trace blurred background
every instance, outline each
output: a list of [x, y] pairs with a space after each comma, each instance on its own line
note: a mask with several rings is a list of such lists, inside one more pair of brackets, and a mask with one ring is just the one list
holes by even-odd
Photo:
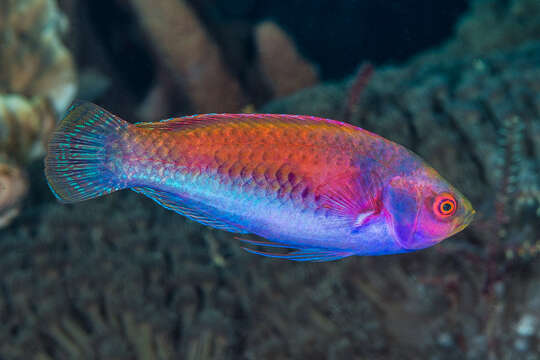
[[[0, 359], [150, 359], [540, 359], [540, 2], [536, 0], [392, 0], [381, 2], [353, 0], [0, 0]], [[349, 122], [395, 141], [418, 153], [470, 199], [478, 212], [475, 222], [461, 233], [435, 247], [420, 252], [386, 257], [354, 257], [330, 263], [298, 263], [268, 259], [243, 252], [232, 234], [205, 227], [155, 205], [151, 200], [127, 191], [75, 205], [59, 205], [48, 189], [43, 172], [44, 143], [65, 110], [74, 98], [92, 101], [132, 122], [209, 112], [251, 112], [308, 114]]]

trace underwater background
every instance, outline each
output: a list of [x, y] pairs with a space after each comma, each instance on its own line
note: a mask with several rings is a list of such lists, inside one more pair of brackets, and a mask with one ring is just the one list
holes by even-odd
[[[0, 0], [0, 360], [23, 359], [434, 359], [540, 359], [540, 0], [372, 1], [328, 0]], [[214, 112], [248, 112], [305, 114], [345, 121], [384, 136], [416, 152], [469, 198], [478, 212], [475, 221], [461, 233], [430, 249], [401, 255], [351, 258], [327, 263], [298, 263], [260, 257], [244, 252], [233, 234], [208, 228], [162, 208], [149, 199], [128, 190], [75, 205], [59, 205], [48, 188], [43, 171], [44, 146], [57, 121], [74, 98], [92, 101], [134, 123], [188, 114]]]

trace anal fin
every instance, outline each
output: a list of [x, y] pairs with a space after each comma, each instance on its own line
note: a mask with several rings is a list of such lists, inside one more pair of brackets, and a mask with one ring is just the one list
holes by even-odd
[[294, 246], [267, 240], [258, 241], [254, 240], [238, 238], [240, 241], [253, 245], [287, 249], [286, 248], [294, 249], [296, 250], [289, 253], [268, 252], [260, 251], [245, 247], [242, 247], [243, 250], [253, 254], [274, 258], [296, 261], [322, 262], [338, 260], [355, 254], [339, 249], [314, 248]]

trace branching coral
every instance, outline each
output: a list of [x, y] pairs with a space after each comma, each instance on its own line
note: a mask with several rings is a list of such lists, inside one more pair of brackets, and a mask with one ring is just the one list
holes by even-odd
[[255, 41], [257, 48], [260, 68], [271, 88], [275, 97], [282, 97], [293, 93], [304, 88], [310, 87], [318, 83], [318, 78], [315, 66], [311, 64], [300, 55], [289, 35], [276, 24], [270, 21], [266, 21], [257, 25], [255, 29]]
[[182, 0], [166, 0], [155, 2], [149, 2], [145, 0], [131, 0], [133, 7], [151, 39], [160, 60], [164, 62], [193, 103], [193, 110], [198, 113], [211, 112], [231, 112], [238, 111], [245, 103], [245, 97], [238, 81], [232, 76], [222, 58], [218, 46], [208, 33], [189, 4]]
[[[221, 29], [220, 25], [208, 24], [208, 19], [213, 14], [202, 14], [202, 20], [194, 7], [187, 0], [166, 0], [155, 3], [141, 0], [130, 0], [133, 9], [148, 38], [149, 45], [155, 52], [157, 63], [165, 66], [158, 66], [155, 89], [150, 92], [145, 112], [152, 113], [152, 107], [166, 108], [168, 98], [187, 98], [192, 106], [191, 110], [184, 110], [198, 113], [211, 112], [238, 112], [246, 105], [252, 103], [258, 104], [271, 98], [282, 97], [318, 83], [318, 76], [316, 67], [302, 56], [290, 36], [277, 24], [271, 21], [265, 21], [253, 26], [244, 26], [237, 37], [245, 40], [231, 41], [226, 34], [217, 34], [212, 32], [217, 27]], [[252, 45], [254, 54], [244, 49]], [[171, 86], [171, 78], [174, 84], [176, 89]], [[246, 40], [253, 38], [253, 44]]]

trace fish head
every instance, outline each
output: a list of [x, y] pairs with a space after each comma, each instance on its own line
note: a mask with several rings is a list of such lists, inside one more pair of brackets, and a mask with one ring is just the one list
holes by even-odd
[[445, 180], [433, 169], [423, 165], [417, 170], [409, 174], [393, 177], [384, 190], [383, 200], [389, 226], [393, 231], [395, 239], [402, 248], [410, 251], [429, 247], [459, 232], [469, 225], [474, 216], [475, 211], [467, 198]]

